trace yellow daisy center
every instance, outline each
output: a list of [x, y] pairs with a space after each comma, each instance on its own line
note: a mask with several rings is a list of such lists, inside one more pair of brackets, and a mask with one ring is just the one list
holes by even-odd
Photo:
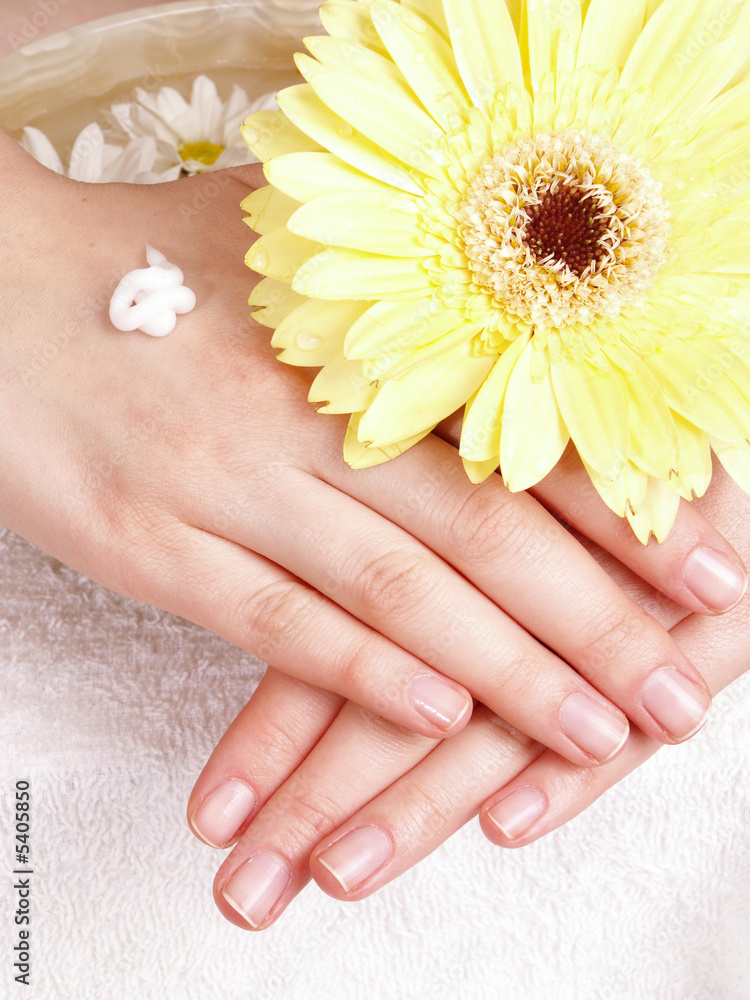
[[224, 150], [224, 146], [205, 141], [200, 142], [186, 143], [180, 147], [179, 154], [183, 162], [194, 161], [200, 162], [207, 166], [212, 166], [218, 159]]
[[520, 140], [485, 162], [470, 184], [460, 211], [460, 235], [475, 282], [493, 297], [498, 307], [528, 324], [545, 329], [557, 329], [574, 324], [587, 324], [599, 317], [614, 317], [649, 291], [666, 258], [670, 214], [660, 186], [643, 162], [589, 133], [567, 130], [556, 134], [541, 134]]

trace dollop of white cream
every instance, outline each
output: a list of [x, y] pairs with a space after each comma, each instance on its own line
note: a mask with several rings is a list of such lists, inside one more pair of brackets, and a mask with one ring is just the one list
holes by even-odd
[[168, 262], [164, 255], [148, 244], [145, 253], [150, 267], [131, 271], [121, 280], [111, 299], [109, 313], [111, 321], [117, 329], [126, 332], [138, 330], [155, 337], [161, 337], [171, 333], [176, 324], [178, 314], [188, 313], [197, 305], [194, 292], [183, 285], [184, 276], [179, 267]]

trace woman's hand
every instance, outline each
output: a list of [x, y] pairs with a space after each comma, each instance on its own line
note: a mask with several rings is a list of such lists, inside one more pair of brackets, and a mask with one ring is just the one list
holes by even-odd
[[[312, 875], [325, 892], [345, 901], [364, 898], [421, 860], [481, 809], [481, 827], [492, 842], [505, 846], [523, 846], [566, 822], [660, 748], [658, 743], [634, 729], [621, 755], [601, 767], [576, 766], [514, 731], [482, 706], [460, 734], [439, 744], [384, 722], [353, 705], [269, 670], [253, 698], [225, 734], [196, 784], [189, 803], [190, 823], [199, 836], [219, 847], [238, 841], [217, 874], [214, 888], [217, 904], [226, 917], [241, 927], [264, 928], [275, 921]], [[597, 552], [610, 574], [660, 620], [689, 654], [700, 655], [714, 693], [748, 669], [747, 634], [750, 623], [750, 600], [720, 619], [688, 614], [605, 554]], [[750, 553], [750, 500], [719, 470], [702, 507], [743, 553]], [[579, 475], [569, 466], [558, 473], [558, 485], [576, 491]]]
[[[508, 494], [497, 475], [478, 488], [469, 485], [454, 447], [434, 436], [386, 467], [353, 473], [341, 460], [343, 421], [316, 415], [306, 401], [308, 376], [279, 364], [244, 302], [253, 278], [242, 263], [249, 235], [237, 206], [260, 171], [222, 172], [155, 186], [78, 184], [44, 170], [6, 136], [0, 136], [0, 167], [13, 198], [4, 200], [0, 247], [4, 264], [0, 295], [5, 321], [0, 350], [0, 417], [4, 443], [0, 496], [0, 521], [29, 540], [112, 589], [171, 611], [214, 630], [300, 680], [332, 691], [430, 740], [454, 734], [467, 724], [474, 696], [515, 727], [577, 764], [596, 764], [613, 758], [628, 736], [628, 717], [655, 739], [677, 743], [699, 728], [709, 707], [709, 693], [699, 673], [662, 628], [619, 589], [573, 537], [532, 496]], [[747, 582], [741, 562], [721, 536], [688, 505], [670, 544], [658, 550], [658, 576], [667, 592], [693, 609], [720, 611], [739, 599]], [[108, 319], [109, 297], [125, 272], [142, 265], [147, 241], [182, 268], [199, 304], [162, 340], [114, 330]], [[570, 520], [594, 531], [597, 518], [586, 514]], [[613, 551], [627, 544], [615, 533]], [[652, 554], [633, 556], [645, 567]]]

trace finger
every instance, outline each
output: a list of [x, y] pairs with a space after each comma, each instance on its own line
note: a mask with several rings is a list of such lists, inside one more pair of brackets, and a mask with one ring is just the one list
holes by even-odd
[[678, 603], [695, 612], [713, 614], [725, 613], [737, 605], [747, 591], [748, 579], [743, 562], [729, 543], [700, 512], [696, 505], [681, 501], [679, 515], [668, 537], [660, 544], [642, 545], [636, 538], [627, 522], [609, 510], [598, 495], [576, 454], [570, 451], [554, 470], [532, 490], [533, 495], [562, 519], [584, 531], [588, 537], [613, 554], [620, 561]]
[[[349, 702], [309, 755], [254, 816], [234, 848], [217, 873], [214, 885], [215, 900], [222, 913], [237, 925], [256, 930], [265, 928], [274, 922], [309, 880], [309, 856], [315, 844], [361, 806], [421, 760], [435, 746], [436, 742], [389, 724]], [[252, 729], [245, 734], [250, 746], [255, 741]]]
[[495, 788], [520, 770], [542, 752], [542, 747], [521, 734], [509, 729], [487, 710], [480, 706], [464, 730], [451, 740], [442, 742], [420, 763], [367, 804], [315, 847], [310, 859], [310, 871], [317, 884], [330, 895], [343, 900], [359, 900], [369, 895], [423, 859], [476, 814], [489, 788]]
[[[659, 745], [634, 731], [619, 758], [597, 770], [570, 766], [556, 755], [545, 753], [485, 803], [481, 812], [481, 828], [492, 842], [508, 847], [527, 844], [554, 830], [584, 810], [604, 792], [655, 752]], [[747, 647], [747, 633], [750, 626], [750, 599], [746, 596], [735, 610], [720, 618], [707, 618], [694, 615], [673, 625], [672, 635], [689, 654], [702, 653], [706, 676], [715, 694], [750, 668], [750, 654]], [[750, 535], [747, 514], [750, 502], [721, 471], [702, 505], [708, 516], [714, 518], [742, 553], [750, 550]]]
[[[693, 612], [719, 614], [732, 609], [743, 597], [748, 585], [747, 573], [743, 561], [731, 544], [701, 511], [698, 503], [681, 502], [677, 518], [668, 536], [661, 544], [651, 543], [646, 547], [638, 541], [627, 521], [610, 510], [597, 493], [576, 452], [570, 448], [552, 472], [529, 491], [548, 509], [591, 539], [671, 599]], [[440, 426], [437, 433], [458, 448], [461, 423], [460, 418], [453, 418]], [[714, 469], [714, 480], [719, 470]]]
[[315, 590], [266, 559], [223, 538], [179, 524], [161, 533], [159, 551], [140, 553], [138, 560], [139, 581], [128, 581], [128, 593], [149, 595], [147, 600], [219, 634], [291, 676], [332, 691], [408, 729], [438, 739], [458, 731], [470, 717], [473, 703], [469, 692], [415, 656], [386, 639]]
[[[433, 436], [393, 462], [377, 469], [352, 471], [332, 463], [326, 473], [330, 481], [420, 539], [533, 635], [560, 655], [647, 734], [663, 742], [679, 742], [699, 731], [709, 711], [710, 697], [704, 680], [663, 628], [623, 593], [585, 550], [531, 495], [508, 493], [497, 474], [489, 477], [480, 487], [470, 487], [456, 450]], [[440, 620], [453, 625], [449, 606], [461, 607], [461, 621], [477, 622], [505, 658], [510, 651], [496, 629], [487, 633], [487, 608], [471, 612], [457, 585], [436, 587], [432, 576], [428, 587], [404, 570], [403, 545], [395, 545], [402, 558], [391, 567], [394, 574], [401, 565], [401, 594], [396, 621], [389, 626], [389, 636], [409, 648], [408, 628], [419, 624], [422, 635], [428, 629], [424, 611], [435, 612], [441, 597]], [[452, 649], [441, 649], [443, 669], [506, 720], [572, 760], [560, 740], [519, 720], [503, 699], [472, 673], [471, 664], [479, 665], [479, 673], [497, 682], [492, 651], [469, 646], [476, 633], [451, 637]], [[557, 676], [548, 660], [539, 671], [539, 662], [522, 655], [511, 662], [511, 684], [526, 681], [525, 703], [545, 706], [551, 716], [551, 703], [538, 696], [547, 678]], [[340, 567], [345, 556], [345, 532], [340, 531], [338, 550], [334, 538], [329, 541]], [[469, 651], [474, 657], [467, 667], [451, 666], [451, 652], [466, 660]], [[296, 572], [308, 580], [313, 568], [297, 564]], [[584, 730], [589, 719], [576, 719]], [[346, 586], [355, 586], [349, 575]]]
[[[417, 539], [348, 496], [302, 472], [284, 476], [261, 505], [284, 510], [284, 520], [265, 519], [263, 535], [243, 518], [226, 526], [229, 537], [262, 552], [401, 647], [470, 690], [472, 694], [512, 724], [577, 763], [594, 763], [612, 758], [623, 744], [628, 732], [627, 718], [572, 668], [542, 646], [488, 598]], [[380, 670], [378, 680], [384, 692], [403, 690], [409, 663], [391, 661], [392, 671]], [[612, 585], [611, 593], [632, 611], [634, 630], [654, 624]], [[336, 661], [330, 663], [324, 680], [307, 676], [306, 680], [342, 691], [346, 678], [338, 679]], [[560, 540], [571, 543], [588, 567], [596, 568], [591, 558], [549, 517]], [[371, 678], [356, 678], [358, 684], [371, 684]], [[351, 664], [344, 664], [350, 681], [352, 676]]]
[[188, 823], [195, 834], [209, 846], [224, 849], [236, 840], [252, 817], [307, 756], [332, 723], [344, 703], [340, 696], [313, 687], [269, 667], [251, 699], [232, 723], [215, 748], [194, 786], [187, 807]]

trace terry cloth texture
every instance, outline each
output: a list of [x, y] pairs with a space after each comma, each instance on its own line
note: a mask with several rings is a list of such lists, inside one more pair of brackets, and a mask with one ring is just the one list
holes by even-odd
[[[222, 855], [197, 842], [183, 819], [188, 793], [210, 751], [257, 684], [264, 668], [251, 657], [196, 626], [104, 590], [8, 532], [0, 532], [0, 748], [2, 764], [0, 807], [0, 996], [51, 1000], [460, 1000], [748, 1000], [750, 996], [750, 725], [750, 676], [718, 697], [708, 726], [689, 746], [666, 748], [567, 827], [520, 851], [504, 851], [489, 844], [474, 821], [417, 868], [361, 904], [340, 904], [310, 885], [273, 928], [259, 934], [242, 931], [222, 919], [212, 902], [211, 882]], [[13, 789], [17, 779], [31, 782], [31, 988], [13, 983], [13, 945], [19, 940], [13, 920]]]

